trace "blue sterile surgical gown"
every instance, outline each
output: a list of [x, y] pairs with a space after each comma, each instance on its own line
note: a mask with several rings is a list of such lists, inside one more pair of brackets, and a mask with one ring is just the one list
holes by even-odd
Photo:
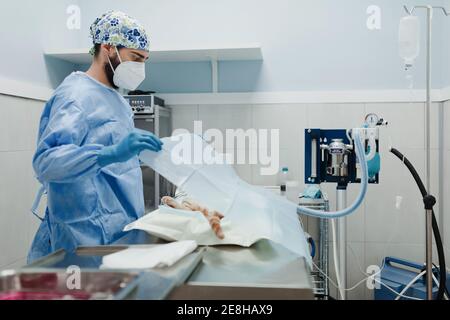
[[41, 118], [36, 152], [33, 159], [33, 165], [37, 178], [47, 190], [47, 208], [45, 216], [34, 239], [28, 258], [29, 262], [62, 248], [68, 251], [74, 251], [79, 245], [88, 246], [110, 244], [122, 236], [124, 226], [142, 216], [144, 212], [144, 206], [142, 176], [138, 156], [126, 162], [113, 164], [103, 168], [99, 166], [97, 159], [99, 151], [106, 146], [117, 144], [134, 129], [133, 115], [130, 107], [119, 93], [81, 72], [75, 72], [66, 78], [46, 105]]

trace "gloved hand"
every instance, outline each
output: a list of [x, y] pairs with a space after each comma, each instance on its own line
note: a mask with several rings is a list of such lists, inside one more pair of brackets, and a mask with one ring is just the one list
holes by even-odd
[[156, 152], [161, 151], [163, 143], [159, 138], [152, 133], [144, 131], [134, 131], [129, 134], [119, 143], [115, 145], [103, 148], [98, 155], [98, 164], [102, 167], [115, 163], [124, 162], [129, 160], [135, 156], [140, 154], [143, 150], [148, 150]]

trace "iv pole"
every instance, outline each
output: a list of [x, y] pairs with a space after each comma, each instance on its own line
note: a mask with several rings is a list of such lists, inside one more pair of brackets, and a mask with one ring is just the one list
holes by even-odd
[[431, 156], [430, 147], [430, 113], [432, 104], [431, 95], [431, 50], [432, 26], [433, 10], [438, 9], [442, 11], [445, 16], [449, 16], [450, 14], [444, 7], [424, 6], [426, 5], [418, 6], [414, 6], [410, 11], [405, 4], [404, 8], [408, 15], [413, 15], [416, 9], [427, 9], [427, 54], [426, 61], [427, 59], [426, 67], [427, 71], [426, 78], [426, 183], [427, 195], [424, 199], [426, 218], [426, 276], [427, 298], [428, 300], [432, 300], [433, 296], [432, 290], [433, 286], [432, 273], [432, 209], [436, 201], [434, 197], [430, 195]]

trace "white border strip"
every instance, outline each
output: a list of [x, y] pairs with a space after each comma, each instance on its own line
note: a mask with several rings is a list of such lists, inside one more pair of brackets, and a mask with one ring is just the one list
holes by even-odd
[[[288, 104], [311, 103], [373, 103], [396, 102], [425, 102], [425, 90], [362, 90], [360, 91], [302, 91], [268, 92], [232, 93], [209, 93], [175, 94], [163, 94], [157, 95], [165, 100], [167, 105], [225, 105], [248, 104]], [[41, 86], [37, 86], [26, 82], [1, 78], [0, 76], [0, 94], [15, 96], [43, 101], [47, 101], [54, 92], [51, 88]], [[440, 89], [433, 90], [432, 95], [433, 101], [438, 102], [450, 100], [450, 86], [439, 90]]]
[[[159, 94], [160, 97], [165, 100], [167, 105], [222, 105], [245, 104], [278, 104], [319, 103], [373, 103], [396, 102], [424, 102], [426, 98], [425, 90], [383, 90], [377, 91], [316, 91], [294, 92], [265, 92], [243, 93], [222, 93], [214, 94], [210, 93], [198, 94]], [[441, 90], [433, 90], [432, 95], [433, 101], [442, 101], [442, 95]]]
[[446, 87], [441, 90], [441, 101], [445, 101], [450, 100], [450, 86]]
[[53, 90], [49, 88], [35, 85], [22, 81], [12, 80], [10, 79], [0, 78], [0, 94], [8, 95], [37, 100], [46, 101], [52, 96]]

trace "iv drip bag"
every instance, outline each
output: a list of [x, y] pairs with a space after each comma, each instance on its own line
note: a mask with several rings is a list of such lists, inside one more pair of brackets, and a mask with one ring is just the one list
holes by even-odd
[[420, 49], [420, 22], [418, 16], [407, 16], [400, 19], [399, 30], [399, 54], [402, 59], [404, 59], [405, 65], [407, 68], [413, 66], [414, 60], [418, 57]]

